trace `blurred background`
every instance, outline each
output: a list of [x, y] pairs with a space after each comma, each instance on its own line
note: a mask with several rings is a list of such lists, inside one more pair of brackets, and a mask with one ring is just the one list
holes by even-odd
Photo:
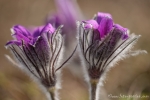
[[[149, 97], [143, 98], [139, 98], [139, 100], [150, 100], [150, 54], [149, 55], [150, 49], [150, 0], [77, 0], [78, 3], [84, 15], [88, 19], [93, 17], [93, 15], [99, 11], [103, 12], [107, 12], [112, 14], [114, 21], [125, 27], [129, 28], [131, 33], [140, 34], [142, 35], [135, 47], [137, 49], [142, 49], [147, 50], [148, 54], [139, 55], [135, 57], [131, 57], [119, 62], [119, 64], [114, 67], [108, 72], [102, 88], [100, 94], [101, 100], [125, 100], [128, 98], [119, 98], [121, 99], [109, 97], [111, 95], [117, 96], [121, 94], [128, 95], [139, 95], [141, 94]], [[4, 46], [7, 41], [12, 39], [10, 33], [10, 29], [13, 25], [20, 24], [26, 26], [31, 26], [29, 25], [35, 26], [42, 25], [44, 22], [47, 14], [52, 13], [56, 11], [56, 7], [53, 0], [0, 0], [0, 100], [46, 100], [44, 93], [40, 89], [38, 85], [34, 82], [33, 82], [31, 78], [19, 69], [11, 64], [4, 56], [6, 54], [10, 55], [9, 50], [6, 50]], [[85, 81], [84, 82], [84, 77], [82, 73], [81, 66], [70, 62], [68, 66], [69, 68], [64, 68], [62, 74], [62, 89], [59, 91], [61, 100], [88, 100], [88, 87]]]

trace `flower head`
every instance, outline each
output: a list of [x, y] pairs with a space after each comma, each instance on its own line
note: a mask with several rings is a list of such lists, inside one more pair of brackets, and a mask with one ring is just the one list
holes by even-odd
[[62, 67], [63, 66], [58, 65], [58, 62], [62, 53], [63, 47], [63, 39], [60, 33], [61, 25], [59, 28], [55, 29], [51, 24], [47, 24], [47, 25], [34, 28], [35, 29], [28, 29], [20, 25], [17, 25], [15, 26], [11, 29], [13, 34], [12, 35], [14, 38], [14, 40], [9, 41], [6, 45], [6, 47], [10, 49], [15, 57], [18, 63], [18, 66], [23, 66], [21, 67], [25, 68], [33, 75], [37, 78], [39, 79], [39, 80], [44, 86], [49, 87], [55, 86], [56, 82], [56, 71]]
[[79, 31], [79, 42], [82, 55], [81, 58], [83, 59], [84, 65], [88, 71], [89, 78], [92, 79], [100, 79], [100, 78], [105, 71], [107, 71], [108, 67], [112, 66], [115, 63], [121, 58], [126, 56], [127, 53], [131, 47], [140, 36], [135, 35], [133, 34], [129, 35], [129, 33], [128, 29], [123, 27], [118, 24], [115, 24], [110, 14], [106, 13], [103, 13], [99, 12], [94, 18], [94, 19], [89, 20], [80, 22], [79, 25], [78, 29]]
[[54, 14], [53, 15], [51, 14], [47, 17], [46, 22], [46, 23], [50, 23], [56, 28], [58, 28], [58, 26], [63, 25], [65, 26], [63, 28], [61, 34], [65, 36], [65, 47], [68, 47], [66, 48], [71, 50], [76, 44], [74, 44], [76, 40], [76, 21], [79, 20], [79, 21], [83, 19], [83, 16], [80, 9], [79, 8], [77, 3], [76, 0], [55, 0], [56, 8], [57, 8], [57, 12]]
[[[59, 26], [63, 24], [64, 26], [62, 34], [69, 34], [71, 31], [71, 34], [76, 33], [75, 30], [76, 32], [76, 22], [77, 20], [81, 20], [83, 18], [79, 8], [75, 0], [55, 0], [55, 2], [57, 9], [57, 13], [51, 16], [48, 16], [47, 20], [46, 21], [46, 22], [51, 23], [52, 23], [53, 26], [57, 28]], [[75, 8], [77, 9], [74, 9]]]

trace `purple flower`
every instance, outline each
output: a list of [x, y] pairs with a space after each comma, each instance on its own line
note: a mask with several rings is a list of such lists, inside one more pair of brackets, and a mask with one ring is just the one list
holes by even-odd
[[57, 12], [54, 14], [53, 15], [51, 14], [47, 17], [46, 22], [46, 23], [50, 23], [56, 28], [61, 25], [65, 25], [64, 26], [62, 30], [62, 35], [65, 35], [65, 47], [66, 45], [67, 49], [71, 49], [74, 44], [72, 43], [76, 42], [76, 21], [78, 21], [83, 20], [83, 16], [80, 10], [76, 1], [77, 0], [55, 0], [56, 8], [57, 8]]
[[64, 25], [63, 31], [64, 30], [63, 34], [68, 34], [68, 32], [76, 30], [76, 21], [79, 20], [83, 19], [83, 17], [79, 8], [75, 0], [55, 0], [55, 2], [57, 9], [57, 13], [51, 16], [48, 16], [48, 17], [46, 21], [46, 22], [50, 23], [56, 27], [56, 28], [61, 25]]
[[78, 31], [79, 29], [79, 42], [82, 56], [81, 57], [84, 63], [83, 67], [85, 65], [88, 72], [89, 79], [94, 79], [99, 80], [102, 75], [105, 71], [106, 72], [109, 67], [114, 65], [114, 63], [115, 63], [122, 58], [127, 56], [127, 53], [132, 46], [135, 42], [140, 36], [135, 35], [133, 34], [129, 35], [129, 33], [128, 29], [123, 27], [118, 24], [114, 24], [113, 20], [110, 14], [106, 13], [103, 13], [99, 12], [93, 19], [85, 21], [79, 22]]
[[55, 86], [57, 80], [56, 79], [56, 72], [70, 59], [72, 55], [61, 65], [58, 65], [58, 64], [60, 60], [60, 56], [62, 55], [63, 45], [63, 39], [60, 33], [62, 26], [61, 26], [56, 29], [50, 24], [47, 24], [47, 25], [34, 28], [35, 29], [28, 29], [20, 25], [17, 25], [12, 28], [12, 35], [14, 38], [14, 40], [9, 41], [6, 45], [6, 47], [10, 49], [12, 53], [15, 57], [19, 66], [22, 66], [20, 67], [25, 68], [37, 78], [38, 78], [41, 83], [46, 87], [48, 88], [54, 86]]
[[5, 45], [13, 44], [17, 44], [19, 47], [23, 41], [25, 44], [34, 46], [39, 38], [41, 38], [44, 34], [45, 33], [49, 35], [54, 33], [55, 29], [51, 24], [47, 24], [46, 26], [41, 26], [37, 28], [30, 30], [28, 28], [28, 30], [24, 27], [20, 25], [18, 25], [14, 26], [11, 30], [12, 30], [12, 36], [16, 39], [14, 40], [10, 41]]

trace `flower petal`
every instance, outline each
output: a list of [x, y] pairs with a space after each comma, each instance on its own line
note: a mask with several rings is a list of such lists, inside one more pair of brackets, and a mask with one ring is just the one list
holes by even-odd
[[90, 20], [86, 21], [83, 21], [84, 24], [85, 22], [84, 28], [87, 29], [92, 29], [90, 28], [97, 29], [98, 27], [98, 23], [94, 20]]
[[51, 52], [50, 51], [50, 47], [47, 39], [47, 35], [46, 34], [42, 34], [44, 35], [40, 36], [36, 42], [35, 47], [34, 48], [39, 58], [39, 59], [41, 62], [43, 66], [47, 67], [49, 63], [50, 59]]
[[54, 33], [55, 29], [49, 22], [41, 31], [41, 35], [43, 33], [48, 33], [46, 32], [50, 33]]
[[5, 46], [11, 45], [12, 44], [16, 44], [18, 46], [22, 45], [21, 44], [21, 42], [16, 40], [12, 40], [8, 42], [7, 42]]
[[[61, 20], [63, 25], [68, 26], [66, 27], [74, 28], [72, 29], [76, 28], [76, 20], [81, 20], [83, 17], [82, 13], [81, 13], [79, 8], [75, 0], [55, 0], [56, 5], [58, 8], [58, 14], [60, 14], [59, 17]], [[74, 9], [75, 8], [77, 9]]]
[[112, 18], [112, 16], [108, 13], [98, 12], [96, 19], [96, 20], [98, 23], [99, 24], [100, 24], [102, 19], [106, 17], [113, 19]]
[[12, 30], [12, 34], [13, 32], [12, 36], [14, 37], [19, 41], [23, 40], [27, 42], [31, 40], [27, 39], [29, 38], [27, 37], [32, 35], [27, 31], [29, 30], [26, 30], [26, 28], [20, 25], [17, 25], [13, 27]]
[[49, 22], [46, 26], [41, 26], [37, 28], [33, 31], [33, 37], [36, 38], [40, 36], [44, 33], [54, 33], [55, 29]]
[[108, 34], [112, 29], [113, 25], [113, 20], [112, 19], [108, 17], [105, 17], [101, 19], [101, 23], [99, 25], [98, 29], [100, 33], [101, 38]]
[[22, 34], [27, 37], [28, 35], [32, 35], [27, 31], [29, 30], [26, 30], [26, 28], [20, 25], [15, 25], [13, 28], [14, 32], [20, 34]]
[[49, 17], [48, 17], [47, 21], [48, 23], [46, 24], [50, 23], [56, 28], [58, 28], [61, 24], [62, 23], [60, 17], [60, 15], [59, 14], [55, 14], [53, 15]]
[[37, 27], [32, 30], [33, 36], [35, 38], [41, 35], [41, 31], [44, 27], [45, 26], [40, 26], [38, 27]]
[[128, 29], [121, 26], [122, 25], [116, 24], [114, 25], [115, 29], [119, 32], [117, 33], [121, 33], [122, 34], [122, 38], [123, 40], [128, 38], [129, 37], [128, 33]]

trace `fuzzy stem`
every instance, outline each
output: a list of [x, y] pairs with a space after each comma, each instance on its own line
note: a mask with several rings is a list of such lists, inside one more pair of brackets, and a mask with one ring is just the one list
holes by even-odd
[[94, 79], [95, 80], [91, 80], [90, 84], [91, 88], [90, 92], [91, 96], [90, 95], [90, 100], [96, 100], [96, 94], [97, 88], [98, 80]]
[[48, 90], [49, 93], [51, 97], [51, 100], [55, 100], [55, 87], [50, 87]]

